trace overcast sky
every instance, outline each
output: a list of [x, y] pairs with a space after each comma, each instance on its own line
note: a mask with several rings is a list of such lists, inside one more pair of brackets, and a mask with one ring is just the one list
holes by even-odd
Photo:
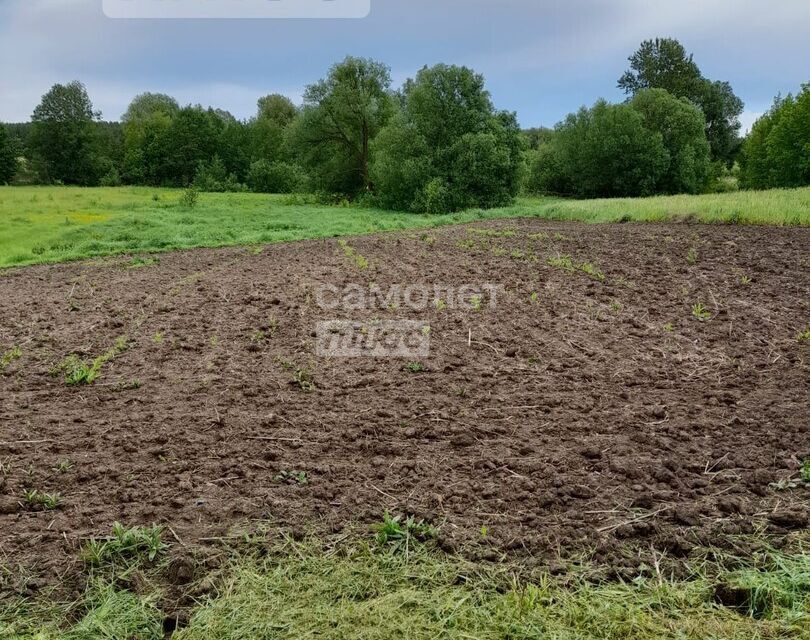
[[[133, 96], [144, 91], [166, 92], [183, 102], [223, 107], [242, 119], [255, 113], [256, 98], [267, 93], [285, 93], [298, 102], [305, 85], [323, 76], [328, 67], [348, 54], [373, 57], [389, 64], [397, 86], [423, 65], [443, 62], [468, 65], [485, 74], [497, 107], [516, 110], [522, 126], [553, 125], [569, 112], [600, 97], [619, 101], [616, 81], [627, 66], [627, 58], [644, 38], [675, 36], [689, 49], [707, 77], [729, 81], [746, 104], [745, 125], [769, 107], [775, 94], [793, 92], [810, 79], [810, 4], [809, 0], [479, 0], [372, 0], [371, 16], [358, 20], [117, 20], [104, 17], [101, 0], [0, 0], [0, 121], [27, 121], [42, 94], [54, 83], [79, 79], [87, 85], [91, 98], [106, 119], [118, 119]], [[234, 0], [199, 0], [203, 2], [238, 2]]]

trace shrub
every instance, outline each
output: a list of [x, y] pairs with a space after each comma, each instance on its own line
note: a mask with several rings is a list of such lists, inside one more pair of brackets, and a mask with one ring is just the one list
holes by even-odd
[[111, 167], [107, 173], [102, 176], [99, 182], [100, 186], [105, 187], [114, 187], [121, 186], [122, 182], [121, 176], [118, 171], [115, 167]]
[[235, 174], [229, 174], [223, 162], [218, 156], [214, 156], [214, 158], [208, 163], [203, 162], [199, 163], [194, 180], [194, 185], [199, 191], [208, 192], [238, 192], [247, 190], [238, 180]]
[[259, 193], [294, 193], [302, 187], [304, 178], [303, 173], [298, 165], [282, 162], [272, 162], [262, 159], [251, 164], [246, 181], [251, 191]]

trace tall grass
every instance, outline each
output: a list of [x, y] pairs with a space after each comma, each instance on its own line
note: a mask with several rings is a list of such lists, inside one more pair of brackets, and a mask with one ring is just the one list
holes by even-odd
[[200, 194], [199, 202], [193, 209], [183, 205], [180, 190], [137, 188], [0, 187], [0, 267], [59, 261], [125, 253], [160, 251], [183, 248], [272, 243], [313, 238], [344, 236], [402, 229], [431, 227], [496, 218], [525, 217], [592, 222], [638, 221], [687, 221], [782, 225], [810, 225], [810, 187], [805, 189], [628, 199], [576, 201], [553, 198], [522, 198], [509, 207], [485, 211], [475, 210], [443, 215], [428, 215], [392, 212], [369, 208], [325, 206], [306, 197], [253, 194]]

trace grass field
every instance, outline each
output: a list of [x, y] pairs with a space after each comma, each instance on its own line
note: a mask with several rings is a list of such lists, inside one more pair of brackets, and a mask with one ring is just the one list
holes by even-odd
[[[231, 553], [219, 574], [186, 587], [201, 594], [192, 610], [181, 618], [162, 608], [172, 599], [156, 585], [171, 565], [167, 548], [155, 542], [153, 530], [130, 530], [113, 539], [91, 570], [88, 586], [81, 598], [72, 602], [34, 601], [0, 603], [0, 637], [84, 640], [97, 638], [159, 640], [170, 630], [177, 640], [297, 639], [307, 637], [376, 640], [394, 638], [490, 640], [570, 639], [675, 640], [697, 639], [750, 640], [756, 638], [802, 638], [806, 630], [810, 564], [810, 555], [785, 555], [766, 550], [741, 567], [727, 567], [716, 561], [696, 566], [690, 579], [676, 580], [661, 574], [628, 582], [594, 582], [587, 577], [587, 566], [574, 569], [561, 578], [544, 573], [518, 577], [513, 566], [475, 563], [437, 553], [411, 537], [406, 529], [394, 537], [379, 536], [353, 543], [250, 538], [239, 553]], [[718, 589], [735, 595], [738, 609], [722, 606], [717, 600]], [[160, 548], [154, 562], [147, 559], [148, 548]], [[118, 544], [128, 535], [128, 551]], [[152, 540], [138, 549], [135, 541]]]
[[575, 201], [552, 198], [523, 198], [510, 207], [486, 211], [475, 210], [446, 215], [425, 215], [391, 212], [365, 208], [318, 205], [306, 197], [251, 194], [203, 194], [193, 210], [180, 205], [181, 190], [130, 188], [0, 187], [0, 267], [71, 260], [104, 255], [244, 244], [260, 244], [470, 222], [475, 220], [523, 216], [592, 222], [638, 221], [694, 221], [698, 222], [810, 226], [810, 188], [791, 190], [629, 199]]

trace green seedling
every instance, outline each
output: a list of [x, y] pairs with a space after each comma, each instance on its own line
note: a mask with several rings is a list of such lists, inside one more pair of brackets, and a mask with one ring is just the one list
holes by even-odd
[[670, 333], [674, 331], [674, 325], [670, 322], [671, 323], [666, 323], [663, 327], [663, 331]]
[[31, 507], [40, 507], [46, 510], [53, 510], [57, 508], [61, 501], [61, 497], [59, 493], [47, 493], [36, 489], [25, 491], [24, 500], [27, 505]]
[[752, 282], [752, 278], [746, 275], [741, 275], [740, 278], [740, 284], [744, 286], [750, 285]]
[[437, 537], [437, 529], [423, 520], [418, 521], [412, 516], [403, 519], [402, 516], [392, 516], [386, 510], [382, 522], [372, 527], [376, 534], [375, 539], [379, 546], [389, 548], [394, 552], [407, 552], [418, 544], [426, 542]]
[[161, 332], [156, 332], [152, 337], [152, 341], [154, 344], [158, 344], [162, 343], [164, 338], [164, 334]]
[[699, 320], [703, 321], [707, 320], [711, 317], [711, 313], [706, 309], [702, 303], [698, 302], [692, 306], [692, 315]]
[[55, 467], [53, 468], [55, 472], [61, 473], [65, 473], [71, 469], [74, 465], [69, 459], [65, 459], [59, 461]]
[[447, 307], [447, 303], [442, 299], [438, 299], [434, 301], [434, 305], [438, 311], [441, 311], [446, 309]]
[[470, 297], [469, 302], [470, 306], [473, 310], [477, 311], [481, 309], [483, 300], [481, 295], [474, 295]]
[[64, 374], [65, 382], [70, 385], [92, 384], [100, 375], [102, 366], [130, 347], [126, 335], [117, 339], [114, 346], [90, 362], [83, 361], [76, 354], [71, 354], [51, 371], [51, 375]]
[[530, 303], [535, 304], [537, 304], [539, 300], [539, 294], [535, 291], [534, 291], [529, 295]]
[[693, 245], [688, 250], [686, 259], [688, 264], [693, 265], [697, 263], [698, 259], [698, 254], [697, 250]]
[[0, 356], [0, 372], [2, 372], [13, 362], [21, 358], [22, 354], [22, 350], [17, 346], [15, 346]]
[[810, 457], [808, 457], [803, 460], [800, 470], [800, 475], [801, 479], [805, 482], [810, 483]]
[[338, 243], [346, 257], [353, 261], [356, 267], [361, 270], [366, 270], [369, 266], [369, 261], [363, 256], [357, 252], [355, 248], [351, 246], [346, 240], [340, 240]]
[[274, 481], [286, 484], [304, 486], [309, 484], [308, 474], [304, 471], [283, 470], [274, 476]]
[[404, 367], [405, 370], [411, 373], [417, 373], [425, 371], [424, 365], [419, 362], [408, 362]]
[[810, 329], [807, 329], [799, 333], [797, 337], [797, 341], [801, 344], [802, 343], [810, 343]]
[[111, 537], [103, 540], [91, 539], [86, 545], [84, 551], [84, 560], [92, 566], [96, 566], [121, 560], [130, 561], [145, 557], [152, 563], [167, 547], [162, 541], [163, 528], [159, 526], [127, 528], [116, 521], [113, 526]]

